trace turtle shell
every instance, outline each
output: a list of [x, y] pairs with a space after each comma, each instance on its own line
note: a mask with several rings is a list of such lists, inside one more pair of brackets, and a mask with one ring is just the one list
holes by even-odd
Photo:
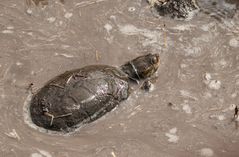
[[31, 101], [30, 108], [30, 114], [33, 122], [38, 126], [51, 130], [59, 131], [62, 130], [67, 131], [78, 127], [82, 124], [88, 123], [93, 121], [99, 118], [117, 106], [119, 102], [125, 99], [129, 96], [129, 88], [128, 79], [125, 73], [119, 69], [115, 67], [103, 65], [94, 65], [92, 66], [87, 66], [83, 68], [65, 72], [65, 73], [58, 76], [54, 78], [50, 81], [34, 95]]

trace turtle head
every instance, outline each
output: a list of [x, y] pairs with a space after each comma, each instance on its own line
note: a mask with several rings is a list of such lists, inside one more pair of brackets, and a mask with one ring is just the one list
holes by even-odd
[[158, 54], [151, 54], [151, 53], [146, 55], [140, 56], [132, 60], [121, 66], [122, 71], [123, 71], [127, 74], [130, 79], [138, 81], [138, 80], [147, 78], [151, 76], [156, 72], [158, 68], [160, 63], [160, 59]]

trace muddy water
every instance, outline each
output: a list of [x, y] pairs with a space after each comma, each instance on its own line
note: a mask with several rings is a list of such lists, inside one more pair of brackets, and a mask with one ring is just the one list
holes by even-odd
[[[233, 17], [220, 20], [199, 11], [193, 19], [187, 21], [173, 20], [168, 18], [156, 17], [145, 1], [137, 0], [85, 0], [79, 1], [75, 0], [62, 2], [58, 1], [50, 1], [48, 5], [43, 7], [27, 6], [24, 2], [17, 0], [1, 0], [0, 5], [0, 137], [0, 156], [5, 157], [69, 157], [73, 156], [82, 157], [153, 157], [157, 156], [170, 157], [200, 156], [235, 157], [239, 155], [239, 131], [237, 127], [237, 122], [233, 121], [234, 107], [238, 104], [239, 86], [239, 15], [237, 11]], [[53, 77], [67, 70], [91, 64], [99, 64], [120, 65], [132, 58], [149, 52], [159, 53], [161, 57], [161, 66], [157, 74], [158, 78], [153, 90], [148, 93], [138, 90], [133, 93], [129, 99], [121, 104], [117, 109], [95, 122], [82, 128], [75, 133], [64, 135], [52, 134], [36, 129], [30, 122], [25, 111], [30, 94], [27, 90], [29, 83], [33, 83], [33, 91], [37, 91], [46, 82]]]

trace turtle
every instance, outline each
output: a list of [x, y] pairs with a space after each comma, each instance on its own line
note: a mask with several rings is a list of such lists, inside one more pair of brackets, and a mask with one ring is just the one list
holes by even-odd
[[153, 54], [149, 53], [138, 57], [118, 67], [106, 65], [89, 65], [81, 68], [68, 71], [55, 77], [49, 81], [33, 95], [29, 105], [30, 117], [33, 123], [39, 127], [54, 131], [59, 131], [68, 132], [76, 129], [83, 125], [90, 123], [98, 119], [119, 105], [121, 101], [125, 100], [129, 97], [132, 87], [138, 83], [151, 77], [157, 70], [160, 63], [160, 59], [158, 54]]

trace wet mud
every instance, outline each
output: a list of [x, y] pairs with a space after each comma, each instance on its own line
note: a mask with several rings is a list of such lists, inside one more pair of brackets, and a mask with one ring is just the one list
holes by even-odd
[[[216, 6], [217, 10], [212, 4], [207, 11], [200, 11], [191, 18], [184, 20], [173, 20], [169, 17], [156, 16], [147, 2], [139, 0], [87, 0], [79, 1], [75, 0], [62, 2], [58, 0], [48, 1], [48, 5], [28, 5], [25, 1], [13, 0], [1, 0], [0, 5], [0, 137], [0, 156], [7, 157], [68, 157], [73, 156], [96, 157], [123, 157], [127, 156], [148, 157], [160, 156], [173, 157], [197, 156], [202, 157], [237, 157], [239, 142], [238, 118], [235, 118], [235, 108], [238, 104], [239, 86], [239, 14], [237, 9], [233, 10], [233, 16], [220, 16], [221, 10], [226, 8], [238, 8], [238, 1], [221, 1]], [[68, 70], [74, 69], [93, 64], [102, 64], [118, 66], [133, 58], [149, 52], [160, 54], [161, 65], [157, 73], [157, 78], [149, 92], [136, 89], [127, 100], [122, 103], [113, 111], [94, 122], [70, 134], [60, 134], [40, 129], [31, 123], [27, 110], [31, 96], [28, 90], [32, 86], [32, 91], [36, 92], [50, 79]], [[207, 3], [200, 0], [199, 6]], [[214, 13], [218, 18], [213, 17]]]

